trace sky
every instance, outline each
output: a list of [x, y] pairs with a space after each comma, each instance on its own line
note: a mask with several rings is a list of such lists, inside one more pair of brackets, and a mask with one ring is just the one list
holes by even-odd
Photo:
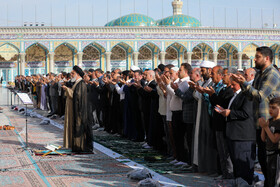
[[[0, 27], [13, 26], [22, 26], [25, 22], [34, 24], [36, 22], [45, 24], [45, 26], [103, 26], [108, 22], [121, 16], [133, 13], [138, 13], [150, 16], [154, 19], [157, 20], [173, 15], [173, 10], [171, 4], [172, 0], [0, 0], [1, 5], [0, 18]], [[183, 14], [197, 18], [203, 27], [218, 27], [241, 28], [274, 28], [280, 29], [280, 0], [192, 0], [183, 0]]]

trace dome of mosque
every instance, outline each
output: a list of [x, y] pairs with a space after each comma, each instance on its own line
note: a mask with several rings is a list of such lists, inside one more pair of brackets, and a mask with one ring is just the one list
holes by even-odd
[[144, 15], [140, 14], [132, 13], [134, 14], [128, 14], [130, 15], [123, 16], [108, 23], [104, 26], [156, 26], [156, 21], [154, 19]]
[[157, 21], [157, 22], [159, 26], [174, 26], [191, 27], [197, 27], [201, 26], [200, 21], [197, 19], [193, 17], [185, 15], [179, 14], [181, 15], [176, 15], [170, 16], [166, 18]]

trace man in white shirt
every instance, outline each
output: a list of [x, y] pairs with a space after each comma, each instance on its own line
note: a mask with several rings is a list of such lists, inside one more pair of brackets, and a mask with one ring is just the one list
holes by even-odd
[[175, 95], [174, 89], [171, 86], [171, 84], [177, 84], [178, 87], [183, 93], [186, 92], [189, 87], [188, 85], [188, 81], [190, 80], [189, 74], [192, 70], [190, 65], [186, 63], [183, 63], [180, 68], [178, 72], [179, 81], [178, 79], [173, 82], [174, 83], [167, 82], [167, 91], [172, 95], [170, 103], [170, 108], [172, 112], [172, 125], [176, 150], [176, 160], [180, 162], [174, 164], [176, 164], [177, 165], [188, 165], [187, 162], [191, 162], [189, 156], [188, 152], [185, 148], [184, 144], [184, 140], [185, 134], [187, 130], [187, 125], [183, 122], [182, 101], [179, 97]]

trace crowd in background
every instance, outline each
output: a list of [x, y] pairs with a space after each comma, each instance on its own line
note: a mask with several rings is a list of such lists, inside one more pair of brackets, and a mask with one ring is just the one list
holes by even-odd
[[[239, 71], [233, 68], [223, 68], [209, 61], [203, 61], [199, 67], [193, 68], [189, 63], [182, 63], [179, 68], [172, 65], [165, 65], [161, 64], [154, 70], [143, 70], [133, 65], [130, 70], [123, 71], [116, 69], [111, 72], [104, 72], [100, 69], [93, 69], [85, 70], [83, 80], [87, 85], [87, 93], [83, 93], [88, 99], [88, 120], [94, 130], [99, 128], [113, 134], [117, 133], [133, 141], [145, 142], [143, 147], [148, 149], [152, 148], [164, 152], [174, 159], [171, 163], [191, 172], [204, 172], [213, 177], [219, 177], [226, 180], [240, 177], [252, 185], [254, 178], [254, 166], [257, 154], [266, 181], [265, 185], [272, 187], [275, 183], [277, 166], [278, 144], [280, 137], [280, 123], [270, 107], [272, 105], [279, 109], [280, 105], [279, 101], [272, 99], [280, 95], [280, 78], [278, 70], [272, 64], [272, 51], [266, 47], [261, 47], [257, 49], [255, 61], [257, 67]], [[71, 88], [75, 82], [70, 73], [62, 72], [56, 75], [52, 73], [45, 75], [19, 76], [15, 77], [15, 88], [31, 94], [36, 108], [49, 111], [48, 118], [64, 117], [66, 96], [62, 88], [64, 85]], [[271, 127], [271, 122], [274, 126], [273, 137], [267, 127]], [[256, 152], [256, 143], [258, 148]]]

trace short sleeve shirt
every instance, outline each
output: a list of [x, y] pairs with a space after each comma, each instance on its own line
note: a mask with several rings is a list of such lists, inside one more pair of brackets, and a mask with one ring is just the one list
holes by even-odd
[[[269, 126], [270, 130], [273, 134], [278, 133], [280, 134], [280, 119], [274, 121], [271, 119], [269, 119]], [[275, 151], [279, 149], [279, 141], [278, 143], [274, 143], [270, 140], [268, 136], [266, 136], [266, 150], [271, 151]]]

